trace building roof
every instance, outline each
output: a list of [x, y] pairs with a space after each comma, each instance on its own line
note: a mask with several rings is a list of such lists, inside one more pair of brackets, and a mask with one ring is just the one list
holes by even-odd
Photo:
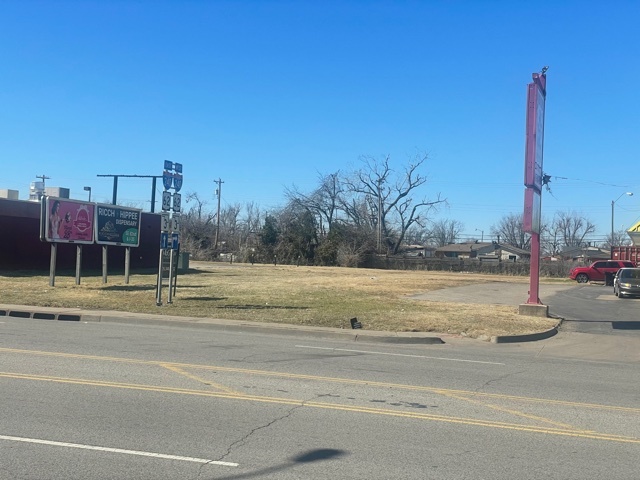
[[442, 247], [438, 247], [436, 251], [439, 252], [451, 252], [464, 253], [476, 251], [485, 250], [489, 249], [493, 247], [493, 242], [465, 242], [467, 243], [454, 244], [450, 244]]
[[531, 252], [528, 250], [523, 249], [509, 244], [497, 244], [497, 247], [505, 251], [521, 256], [530, 256]]

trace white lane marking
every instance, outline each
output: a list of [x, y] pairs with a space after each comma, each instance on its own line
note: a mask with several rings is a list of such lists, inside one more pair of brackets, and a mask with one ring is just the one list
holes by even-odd
[[90, 450], [113, 453], [117, 453], [150, 457], [163, 459], [184, 461], [207, 464], [236, 467], [240, 464], [236, 463], [217, 461], [205, 459], [148, 452], [122, 449], [71, 443], [21, 437], [0, 435], [0, 440], [13, 441], [63, 447], [83, 449]]
[[394, 356], [429, 359], [458, 362], [474, 363], [496, 365], [506, 365], [503, 363], [494, 362], [471, 360], [461, 359], [418, 355], [404, 354], [381, 352], [347, 349], [323, 347], [296, 345], [297, 348], [304, 348], [324, 350], [339, 351], [357, 353], [361, 353]]

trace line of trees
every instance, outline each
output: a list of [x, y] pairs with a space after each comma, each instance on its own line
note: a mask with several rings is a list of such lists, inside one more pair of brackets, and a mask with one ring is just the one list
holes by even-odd
[[[422, 154], [412, 158], [405, 164], [395, 169], [390, 158], [361, 157], [359, 168], [350, 172], [337, 171], [329, 174], [318, 174], [316, 188], [304, 193], [294, 186], [285, 189], [286, 203], [283, 207], [266, 212], [253, 203], [228, 205], [220, 209], [219, 222], [208, 202], [195, 193], [186, 194], [187, 210], [182, 219], [182, 250], [190, 252], [193, 258], [206, 260], [230, 253], [239, 261], [357, 266], [364, 255], [376, 253], [396, 255], [404, 245], [427, 245], [438, 247], [457, 242], [464, 228], [463, 222], [452, 219], [433, 220], [433, 216], [446, 201], [440, 193], [428, 192], [425, 170], [428, 158]], [[585, 246], [585, 239], [595, 232], [595, 225], [588, 218], [575, 212], [557, 212], [551, 221], [542, 221], [542, 248], [547, 253], [553, 254], [567, 248]], [[490, 230], [494, 239], [526, 250], [530, 248], [530, 235], [523, 231], [523, 215], [511, 213], [502, 217]], [[615, 232], [612, 239], [610, 234], [603, 246], [628, 244], [625, 232]]]
[[[605, 241], [598, 246], [586, 240], [596, 232], [596, 226], [589, 218], [573, 211], [560, 212], [556, 213], [551, 221], [541, 220], [541, 247], [544, 252], [551, 254], [556, 254], [568, 248], [591, 246], [606, 248], [619, 245], [630, 245], [631, 241], [624, 231], [618, 231], [607, 235]], [[491, 227], [491, 234], [500, 239], [500, 242], [507, 243], [526, 250], [530, 248], [531, 237], [524, 230], [523, 214], [509, 214], [502, 217], [499, 222]]]
[[[232, 252], [243, 261], [316, 264], [321, 265], [355, 265], [364, 254], [375, 253], [397, 254], [402, 246], [408, 242], [425, 241], [429, 236], [427, 232], [431, 217], [445, 201], [438, 192], [427, 197], [427, 178], [424, 172], [428, 158], [420, 153], [395, 170], [390, 158], [361, 157], [359, 169], [346, 173], [339, 171], [329, 174], [318, 174], [317, 187], [310, 192], [303, 192], [294, 186], [286, 189], [286, 206], [269, 212], [261, 212], [255, 204], [227, 206], [220, 211], [220, 231], [216, 232], [217, 224], [215, 214], [207, 209], [207, 203], [194, 192], [186, 196], [187, 211], [183, 219], [182, 248], [195, 258], [210, 259], [222, 253]], [[219, 240], [218, 249], [213, 244], [217, 232]]]

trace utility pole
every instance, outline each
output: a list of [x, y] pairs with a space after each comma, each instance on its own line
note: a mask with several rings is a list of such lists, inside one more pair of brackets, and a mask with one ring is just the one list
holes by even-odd
[[[45, 193], [46, 195], [45, 188], [45, 181], [46, 179], [50, 179], [51, 178], [45, 175], [39, 175], [41, 176], [36, 175], [36, 178], [38, 178], [42, 180], [43, 186], [43, 193]], [[38, 198], [39, 201], [42, 198]]]
[[217, 206], [216, 227], [216, 231], [214, 245], [214, 249], [217, 249], [219, 236], [220, 226], [220, 216], [221, 194], [221, 184], [224, 183], [220, 178], [213, 182], [218, 184], [218, 188], [216, 189], [217, 201]]

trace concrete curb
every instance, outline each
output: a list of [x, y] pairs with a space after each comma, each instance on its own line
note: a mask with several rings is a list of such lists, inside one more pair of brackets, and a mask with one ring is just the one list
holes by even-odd
[[555, 327], [546, 331], [529, 334], [518, 335], [508, 336], [493, 336], [489, 339], [491, 343], [511, 343], [528, 342], [542, 340], [555, 336], [558, 332], [558, 328]]
[[309, 335], [318, 338], [357, 342], [421, 345], [445, 343], [440, 336], [430, 335], [420, 332], [395, 332], [375, 331], [289, 325], [194, 317], [169, 317], [160, 315], [144, 314], [136, 314], [114, 311], [102, 312], [77, 309], [60, 309], [48, 307], [34, 307], [11, 305], [0, 305], [0, 317], [5, 316], [16, 318], [28, 318], [50, 320], [117, 323], [126, 324], [188, 327], [193, 328], [211, 328], [234, 332], [252, 332], [285, 335]]
[[490, 340], [491, 343], [510, 343], [527, 342], [543, 340], [555, 336], [558, 332], [560, 327], [564, 319], [557, 317], [551, 317], [554, 318], [558, 318], [559, 320], [558, 324], [554, 327], [548, 330], [540, 332], [529, 334], [518, 335], [510, 336], [492, 336]]
[[[102, 322], [128, 324], [167, 326], [177, 326], [195, 328], [212, 328], [232, 332], [248, 332], [285, 335], [309, 335], [318, 338], [357, 342], [420, 345], [444, 344], [441, 334], [429, 335], [422, 332], [398, 332], [374, 331], [292, 325], [194, 317], [173, 317], [149, 314], [137, 314], [115, 311], [88, 311], [75, 308], [64, 309], [49, 307], [36, 307], [13, 305], [0, 305], [0, 317], [7, 316], [17, 318], [27, 318], [64, 321]], [[506, 336], [494, 336], [478, 340], [487, 340], [491, 343], [517, 343], [544, 340], [557, 334], [563, 319], [559, 319], [560, 321], [556, 326], [548, 330], [529, 334]]]

